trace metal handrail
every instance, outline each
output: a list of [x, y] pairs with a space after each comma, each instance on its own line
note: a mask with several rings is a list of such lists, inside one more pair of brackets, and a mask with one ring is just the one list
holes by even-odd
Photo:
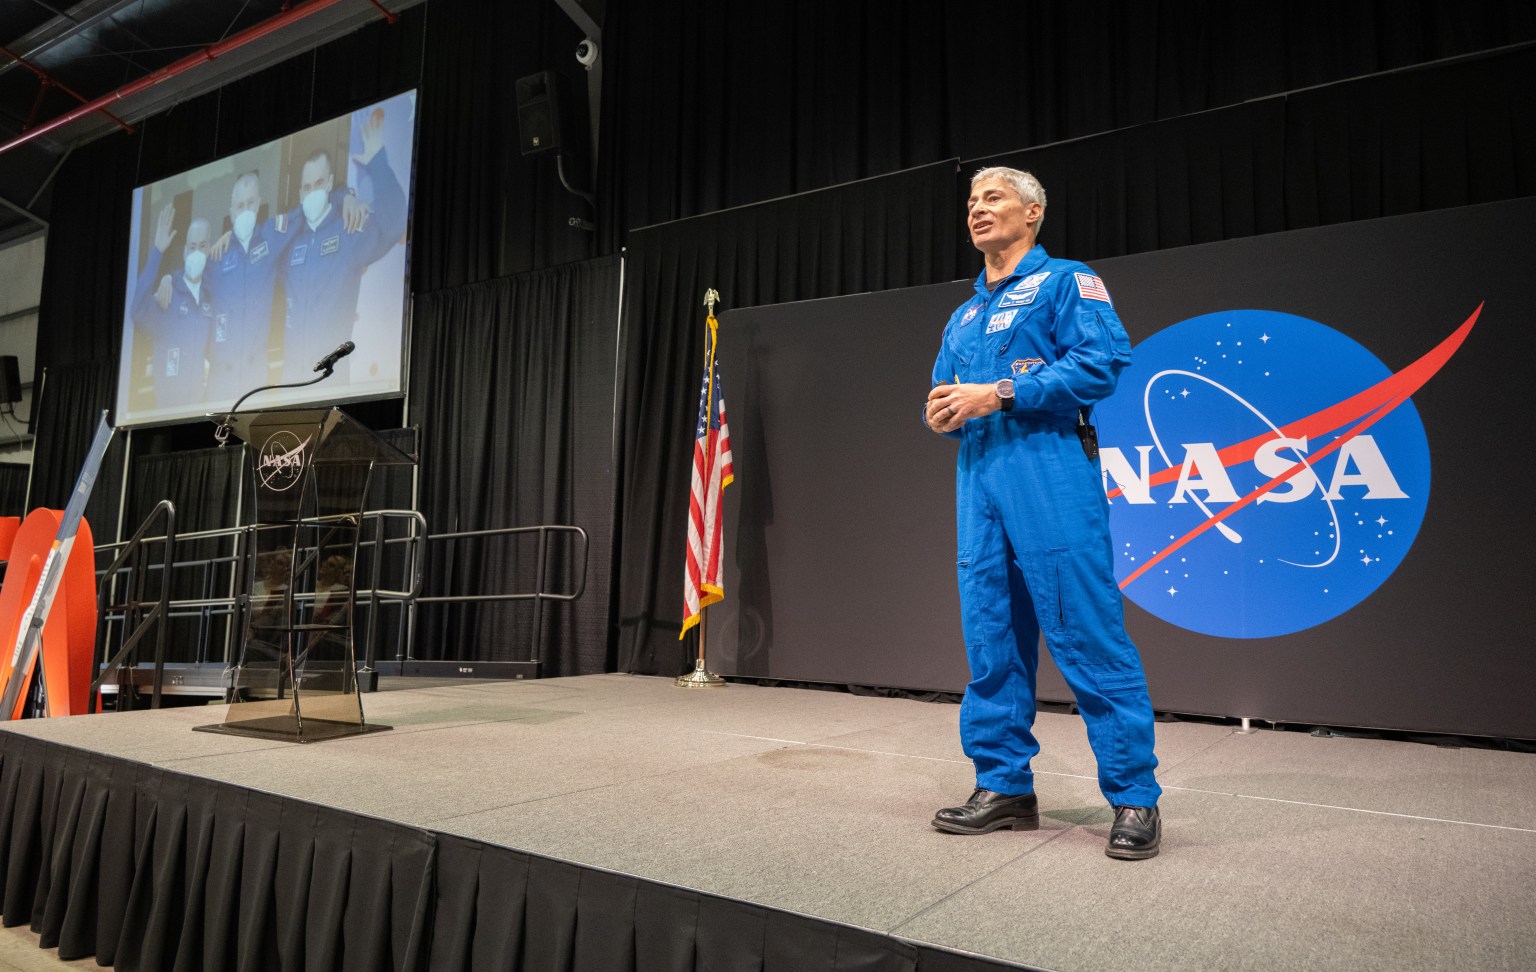
[[[520, 534], [540, 532], [536, 578], [536, 591], [531, 593], [488, 595], [417, 596], [416, 603], [447, 603], [477, 601], [544, 600], [573, 601], [579, 599], [585, 592], [589, 541], [588, 535], [583, 528], [569, 525], [540, 525], [528, 527], [505, 528], [426, 535], [426, 541]], [[581, 584], [575, 592], [568, 594], [543, 593], [543, 586], [548, 532], [574, 532], [580, 536], [582, 543]]]
[[[583, 527], [555, 524], [428, 534], [426, 519], [418, 510], [369, 510], [360, 520], [374, 520], [373, 539], [359, 543], [372, 551], [369, 587], [353, 589], [354, 599], [365, 600], [369, 608], [360, 671], [371, 671], [375, 662], [378, 609], [395, 603], [405, 608], [405, 637], [395, 656], [397, 662], [414, 656], [415, 613], [419, 604], [517, 601], [534, 600], [531, 651], [537, 652], [544, 636], [544, 601], [573, 602], [585, 594], [591, 541]], [[98, 552], [123, 548], [114, 563], [102, 572], [100, 608], [104, 619], [129, 619], [141, 606], [132, 595], [143, 589], [150, 570], [162, 572], [159, 600], [101, 673], [92, 687], [94, 692], [143, 636], [149, 621], [210, 614], [241, 616], [245, 608], [245, 592], [227, 597], [170, 598], [172, 570], [229, 565], [240, 571], [247, 538], [263, 525], [250, 525], [177, 534], [174, 529], [174, 505], [162, 500], [130, 540], [98, 545]], [[466, 595], [423, 595], [427, 546], [432, 542], [536, 534], [538, 543], [534, 590], [530, 592]], [[580, 548], [577, 587], [571, 592], [546, 592], [550, 539], [555, 532], [578, 536]], [[165, 543], [165, 561], [157, 564], [136, 563], [129, 571], [129, 595], [121, 605], [107, 605], [104, 596], [110, 582], [137, 550], [157, 542]], [[186, 560], [173, 560], [175, 542], [237, 537], [236, 554]], [[406, 587], [399, 589], [381, 587], [384, 553], [396, 544], [406, 544]], [[160, 624], [153, 706], [160, 706], [165, 623]], [[402, 537], [385, 537], [386, 523], [392, 517], [410, 521], [410, 534]], [[163, 536], [146, 536], [152, 521], [163, 508], [168, 514], [168, 526]], [[304, 524], [323, 524], [346, 516], [304, 518]], [[313, 601], [319, 592], [295, 592], [294, 600]]]
[[[462, 603], [466, 602], [534, 600], [530, 649], [531, 661], [536, 661], [543, 634], [543, 605], [546, 600], [570, 602], [578, 599], [585, 591], [589, 553], [589, 539], [585, 530], [575, 525], [545, 525], [505, 528], [427, 535], [427, 541], [523, 534], [538, 532], [537, 563], [535, 578], [535, 591], [529, 594], [416, 596], [410, 606], [412, 635], [414, 635], [414, 614], [416, 606], [423, 603]], [[575, 592], [567, 594], [553, 594], [544, 592], [549, 534], [553, 532], [577, 533], [581, 541], [580, 584]], [[410, 637], [410, 644], [414, 649], [414, 637]]]
[[[130, 613], [137, 613], [141, 603], [133, 594], [142, 590], [148, 568], [138, 554], [152, 542], [163, 542], [165, 551], [159, 597], [154, 607], [137, 624], [114, 656], [103, 665], [98, 661], [105, 652], [105, 626], [99, 627], [98, 644], [93, 656], [99, 667], [89, 689], [89, 698], [96, 701], [105, 678], [120, 668], [123, 660], [146, 634], [151, 624], [156, 624], [156, 634], [151, 709], [160, 709], [163, 683], [166, 623], [170, 611], [169, 590], [169, 574], [176, 537], [174, 504], [168, 499], [159, 502], [150, 512], [132, 538], [124, 543], [103, 546], [123, 546], [122, 551], [104, 573], [98, 587], [98, 616], [106, 616], [108, 607], [108, 592], [119, 569], [131, 558], [135, 561], [128, 573], [128, 599], [124, 607], [124, 621], [126, 625]], [[165, 519], [165, 533], [162, 537], [146, 539], [144, 534], [162, 511]], [[118, 706], [123, 705], [124, 692], [118, 693]]]
[[[406, 590], [358, 588], [358, 595], [377, 593], [380, 597], [403, 600], [412, 598], [419, 591], [422, 579], [422, 568], [418, 557], [412, 564], [412, 586]], [[179, 541], [231, 537], [249, 533], [258, 527], [253, 525], [175, 534], [174, 540]], [[191, 607], [234, 607], [238, 597], [209, 597], [205, 598], [171, 598], [170, 603], [171, 609]], [[168, 565], [150, 565], [150, 569], [161, 569], [166, 566], [172, 569], [238, 563], [239, 555], [220, 556], [171, 561]], [[414, 543], [428, 538], [424, 536], [363, 540], [363, 546], [389, 545]], [[425, 528], [425, 518], [415, 511], [397, 510], [382, 510], [368, 512], [363, 518], [382, 518], [382, 514], [401, 515], [417, 520]], [[128, 545], [131, 540], [96, 545], [97, 553]], [[145, 545], [167, 540], [165, 536], [143, 537]], [[296, 599], [317, 597], [315, 593], [299, 593], [294, 595]], [[97, 571], [98, 575], [122, 568], [119, 563], [112, 567]], [[302, 521], [319, 523], [332, 518], [327, 517]]]

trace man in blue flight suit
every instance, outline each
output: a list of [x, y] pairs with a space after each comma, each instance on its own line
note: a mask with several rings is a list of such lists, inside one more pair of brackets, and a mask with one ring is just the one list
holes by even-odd
[[[362, 153], [354, 157], [373, 189], [372, 212], [360, 232], [347, 234], [340, 210], [330, 201], [335, 182], [330, 154], [320, 150], [306, 159], [301, 174], [300, 199], [302, 213], [287, 259], [283, 262], [286, 285], [287, 317], [283, 358], [285, 380], [298, 380], [312, 374], [313, 363], [343, 342], [351, 339], [363, 273], [401, 240], [407, 222], [406, 198], [390, 166], [384, 146], [383, 111], [374, 109], [362, 128]], [[337, 375], [345, 382], [350, 364], [345, 358], [335, 366]]]
[[258, 224], [258, 216], [262, 203], [259, 180], [254, 172], [240, 175], [232, 186], [230, 210], [232, 239], [223, 239], [214, 249], [215, 267], [213, 271], [219, 299], [215, 307], [212, 374], [216, 386], [234, 397], [251, 388], [268, 383], [268, 353], [276, 276], [295, 233], [291, 218], [279, 216]]
[[1160, 846], [1153, 712], [1139, 655], [1124, 629], [1122, 600], [1113, 573], [1107, 502], [1086, 411], [1113, 391], [1119, 373], [1129, 362], [1131, 346], [1102, 282], [1081, 263], [1052, 259], [1035, 243], [1045, 208], [1045, 192], [1030, 173], [991, 167], [973, 177], [967, 213], [971, 240], [985, 258], [974, 296], [954, 312], [946, 327], [923, 417], [929, 429], [960, 440], [957, 468], [958, 571], [964, 635], [972, 678], [962, 704], [960, 721], [963, 746], [976, 768], [976, 789], [965, 805], [938, 810], [932, 826], [947, 833], [982, 834], [1004, 827], [1035, 829], [1039, 823], [1031, 761], [1040, 748], [1032, 731], [1040, 631], [1077, 700], [1098, 765], [1099, 788], [1116, 812], [1105, 853], [1121, 860], [1152, 858]]
[[172, 227], [173, 207], [168, 203], [159, 214], [152, 251], [135, 285], [132, 315], [141, 333], [149, 338], [148, 376], [152, 378], [154, 409], [200, 405], [206, 396], [206, 363], [212, 338], [213, 298], [205, 273], [210, 242], [208, 221], [199, 217], [192, 219], [187, 230], [182, 269], [170, 274], [168, 287], [157, 295], [162, 258], [176, 234]]

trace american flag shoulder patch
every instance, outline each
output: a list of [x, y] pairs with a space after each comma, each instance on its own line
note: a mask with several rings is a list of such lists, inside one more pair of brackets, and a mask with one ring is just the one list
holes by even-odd
[[1085, 299], [1094, 299], [1103, 301], [1107, 303], [1112, 303], [1109, 295], [1101, 279], [1094, 275], [1077, 271], [1074, 275], [1081, 296]]
[[287, 214], [277, 214], [274, 218], [274, 227], [276, 232], [280, 234], [286, 234], [288, 226], [288, 218]]

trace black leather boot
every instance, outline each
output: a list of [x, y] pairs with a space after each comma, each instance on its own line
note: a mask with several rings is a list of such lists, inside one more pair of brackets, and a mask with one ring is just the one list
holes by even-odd
[[933, 827], [944, 832], [967, 835], [984, 834], [1007, 826], [1017, 830], [1037, 830], [1039, 821], [1037, 799], [1034, 793], [1009, 796], [978, 787], [963, 806], [944, 808], [938, 811], [932, 822]]
[[1161, 829], [1158, 809], [1126, 806], [1115, 807], [1116, 816], [1106, 848], [1107, 856], [1118, 859], [1135, 860], [1150, 858], [1157, 855], [1159, 850]]

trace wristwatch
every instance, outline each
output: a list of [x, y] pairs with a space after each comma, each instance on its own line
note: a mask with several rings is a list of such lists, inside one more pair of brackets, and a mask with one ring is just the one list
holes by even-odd
[[1000, 402], [1000, 409], [1005, 412], [1009, 411], [1014, 407], [1015, 397], [1014, 381], [1010, 378], [1005, 378], [998, 381], [995, 386], [995, 390]]

